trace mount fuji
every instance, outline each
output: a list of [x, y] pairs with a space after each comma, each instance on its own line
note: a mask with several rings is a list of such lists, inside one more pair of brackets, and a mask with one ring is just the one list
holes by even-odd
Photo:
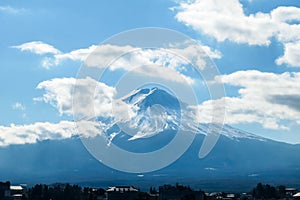
[[[284, 184], [296, 187], [300, 185], [300, 145], [294, 145], [271, 140], [225, 125], [221, 131], [219, 140], [211, 152], [204, 159], [199, 159], [198, 153], [210, 124], [198, 124], [193, 121], [193, 116], [189, 116], [188, 121], [180, 123], [182, 109], [187, 109], [187, 104], [180, 102], [170, 93], [158, 88], [144, 88], [133, 92], [119, 100], [123, 102], [133, 109], [133, 114], [130, 114], [130, 120], [119, 122], [108, 119], [98, 119], [107, 122], [105, 133], [110, 142], [126, 150], [139, 153], [149, 152], [157, 150], [169, 143], [174, 137], [179, 128], [195, 133], [195, 138], [188, 150], [177, 160], [170, 165], [160, 170], [143, 174], [133, 174], [117, 171], [106, 166], [90, 155], [81, 142], [79, 137], [74, 137], [62, 140], [51, 140], [41, 141], [35, 144], [15, 145], [0, 148], [0, 179], [7, 180], [17, 183], [27, 183], [31, 184], [40, 183], [67, 182], [100, 186], [134, 184], [140, 188], [167, 183], [174, 183], [178, 182], [209, 190], [244, 190], [252, 188], [259, 181], [266, 181], [276, 184]], [[120, 128], [119, 124], [128, 126], [135, 134], [126, 132]]]

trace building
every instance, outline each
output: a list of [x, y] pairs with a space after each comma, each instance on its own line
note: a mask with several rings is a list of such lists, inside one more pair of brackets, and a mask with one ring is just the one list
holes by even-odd
[[226, 197], [223, 197], [223, 200], [229, 200], [237, 198], [236, 197], [236, 195], [234, 194], [225, 194], [224, 196]]
[[159, 194], [154, 194], [148, 193], [147, 199], [150, 200], [158, 200], [159, 198]]
[[90, 194], [91, 192], [94, 196], [95, 195], [97, 200], [107, 200], [106, 193], [106, 191], [104, 189], [100, 188], [101, 189], [93, 188], [90, 190]]
[[252, 200], [253, 198], [252, 194], [244, 193], [241, 194], [239, 199], [246, 200]]
[[19, 185], [20, 186], [10, 186], [10, 194], [13, 200], [21, 200], [23, 196], [24, 191], [23, 187]]
[[124, 199], [129, 200], [133, 200], [137, 199], [139, 191], [139, 190], [131, 186], [118, 186], [114, 187], [110, 187], [106, 190], [107, 194], [107, 199], [110, 200], [119, 200]]
[[296, 188], [286, 188], [285, 190], [287, 198], [288, 197], [293, 197], [293, 195], [294, 195], [298, 192]]
[[299, 192], [295, 194], [293, 196], [294, 199], [300, 199], [300, 192]]
[[11, 195], [10, 190], [10, 182], [0, 182], [0, 199], [3, 200], [9, 200]]

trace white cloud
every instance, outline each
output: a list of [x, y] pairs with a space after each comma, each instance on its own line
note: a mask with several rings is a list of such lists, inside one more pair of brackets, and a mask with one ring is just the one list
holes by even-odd
[[300, 10], [300, 8], [296, 7], [289, 7], [282, 6], [275, 8], [271, 13], [272, 19], [278, 22], [281, 22], [290, 23], [294, 21], [298, 21], [299, 23], [300, 18], [299, 14]]
[[78, 130], [74, 122], [68, 121], [60, 121], [59, 123], [41, 122], [37, 122], [33, 124], [23, 125], [16, 125], [12, 124], [9, 126], [0, 126], [0, 146], [5, 146], [17, 144], [30, 144], [45, 140], [57, 140], [66, 139], [70, 138], [74, 136], [80, 136], [89, 137], [98, 135], [102, 135], [103, 124], [89, 121], [82, 121], [77, 123], [81, 123]]
[[21, 50], [22, 51], [29, 51], [33, 53], [41, 55], [44, 54], [59, 54], [60, 52], [59, 50], [55, 48], [51, 45], [44, 43], [40, 41], [35, 41], [26, 43], [16, 46], [12, 46], [12, 48], [16, 48]]
[[[94, 79], [88, 78], [84, 79], [66, 78], [55, 78], [55, 79], [44, 81], [38, 84], [37, 89], [44, 89], [45, 93], [42, 97], [34, 98], [35, 101], [43, 101], [49, 103], [57, 109], [62, 116], [62, 114], [73, 115], [75, 111], [76, 111], [78, 115], [82, 114], [86, 116], [110, 116], [112, 108], [112, 100], [115, 93], [115, 88], [108, 86], [103, 83], [95, 81]], [[78, 102], [81, 105], [74, 105], [77, 108], [74, 111], [73, 103], [73, 95], [75, 95], [77, 94], [82, 101]], [[90, 102], [94, 103], [94, 110], [86, 109]], [[77, 85], [77, 89], [76, 94], [73, 92], [75, 84]]]
[[9, 126], [0, 126], [0, 146], [5, 146], [15, 144], [22, 144], [35, 143], [39, 141], [50, 139], [62, 139], [69, 138], [76, 134], [74, 123], [66, 121], [62, 121], [57, 124], [52, 124], [48, 122], [38, 122], [34, 124], [26, 125], [15, 125], [13, 124]]
[[15, 110], [20, 110], [24, 111], [26, 108], [22, 103], [18, 102], [16, 102], [16, 103], [12, 105], [12, 108]]
[[[48, 69], [53, 66], [61, 64], [64, 60], [85, 61], [86, 67], [91, 67], [104, 68], [109, 67], [110, 70], [123, 69], [127, 71], [135, 70], [137, 72], [141, 75], [152, 77], [156, 77], [171, 81], [187, 84], [191, 84], [195, 81], [184, 72], [188, 71], [185, 66], [189, 65], [189, 62], [199, 66], [201, 68], [205, 68], [208, 56], [213, 59], [218, 59], [222, 56], [220, 52], [216, 50], [212, 50], [210, 47], [203, 45], [196, 46], [195, 44], [190, 45], [186, 44], [184, 48], [175, 47], [155, 49], [142, 49], [129, 46], [119, 46], [107, 44], [97, 46], [93, 45], [87, 48], [74, 50], [68, 53], [61, 53], [59, 50], [48, 44], [40, 42], [31, 42], [16, 46], [12, 46], [23, 51], [30, 51], [37, 54], [50, 54], [42, 60], [42, 66]], [[154, 66], [153, 68], [146, 67], [153, 64], [162, 66], [159, 74]], [[202, 51], [199, 50], [199, 46], [202, 47]]]
[[230, 40], [239, 43], [247, 43], [251, 45], [257, 44], [262, 45], [266, 45], [270, 43], [270, 39], [276, 30], [271, 20], [270, 15], [262, 13], [258, 13], [247, 16], [244, 13], [242, 5], [238, 0], [227, 0], [226, 2], [218, 0], [198, 0], [190, 2], [184, 2], [180, 3], [179, 11], [176, 15], [177, 20], [194, 29], [215, 37], [219, 41]]
[[51, 67], [56, 66], [60, 64], [65, 60], [82, 61], [84, 61], [88, 56], [90, 54], [95, 50], [97, 46], [93, 45], [87, 48], [77, 49], [67, 53], [61, 53], [59, 52], [54, 55], [51, 57], [45, 57], [42, 62], [42, 66], [48, 69]]
[[[121, 46], [106, 44], [105, 44], [97, 46], [93, 45], [92, 46], [86, 49], [82, 49], [79, 51], [87, 51], [87, 49], [91, 50], [90, 51], [85, 57], [80, 58], [80, 60], [85, 60], [85, 64], [88, 66], [95, 67], [107, 67], [102, 64], [105, 63], [104, 65], [108, 65], [113, 61], [115, 61], [116, 57], [117, 56], [125, 54], [132, 51], [137, 48], [132, 47], [127, 45], [125, 46]], [[70, 57], [68, 52], [64, 57]], [[75, 50], [72, 52], [78, 51], [80, 50]], [[89, 56], [89, 57], [86, 56], [90, 55]]]
[[[76, 49], [70, 52], [64, 53], [60, 51], [51, 45], [40, 41], [34, 41], [26, 43], [16, 46], [12, 46], [12, 48], [16, 48], [22, 51], [29, 51], [35, 54], [40, 54], [38, 55], [47, 54], [53, 54], [44, 58], [42, 62], [42, 66], [46, 68], [50, 68], [50, 67], [59, 65], [65, 60], [82, 61], [86, 61], [87, 66], [98, 66], [99, 62], [99, 57], [104, 59], [110, 61], [114, 60], [116, 55], [118, 55], [121, 53], [126, 53], [134, 49], [130, 46], [116, 46], [107, 44], [98, 46], [92, 45], [87, 48]], [[93, 51], [93, 53], [87, 61], [87, 58]]]
[[193, 1], [186, 1], [181, 2], [178, 8], [173, 10], [177, 10], [176, 19], [179, 21], [199, 32], [212, 36], [221, 42], [227, 40], [237, 43], [245, 43], [251, 45], [269, 45], [271, 37], [275, 37], [279, 42], [283, 44], [285, 48], [284, 55], [275, 62], [279, 65], [286, 64], [299, 67], [300, 65], [298, 57], [299, 53], [291, 53], [291, 51], [299, 52], [300, 30], [300, 8], [294, 7], [289, 7], [281, 6], [274, 9], [269, 13], [258, 12], [253, 14], [247, 15], [245, 13], [242, 4], [237, 0], [228, 0], [225, 2], [221, 0], [197, 0]]
[[[253, 70], [254, 71], [240, 71], [227, 75], [222, 75], [221, 80], [226, 84], [232, 86], [239, 87], [239, 97], [225, 97], [226, 117], [224, 122], [228, 124], [251, 123], [260, 123], [264, 128], [271, 129], [288, 129], [287, 121], [300, 124], [300, 107], [298, 103], [300, 99], [299, 90], [300, 92], [300, 73], [294, 73], [286, 72], [282, 74], [267, 73]], [[207, 123], [211, 120], [212, 110], [212, 101], [207, 101], [199, 106], [199, 116], [198, 121]], [[214, 100], [213, 104], [220, 106], [225, 102], [221, 100]]]
[[[124, 69], [128, 71], [138, 66], [144, 65], [155, 64], [166, 66], [170, 68], [175, 69], [179, 66], [188, 63], [181, 58], [178, 58], [176, 55], [184, 56], [188, 61], [196, 59], [195, 64], [197, 64], [201, 67], [204, 68], [205, 65], [204, 58], [208, 56], [213, 59], [220, 59], [222, 56], [220, 52], [216, 50], [213, 50], [209, 47], [204, 45], [194, 46], [196, 45], [189, 45], [185, 48], [178, 48], [170, 47], [172, 48], [149, 49], [143, 49], [137, 48], [130, 46], [121, 46], [106, 44], [103, 45], [97, 46], [93, 45], [87, 48], [79, 49], [66, 53], [62, 53], [56, 54], [52, 57], [47, 57], [43, 59], [42, 65], [47, 68], [58, 65], [64, 60], [85, 61], [85, 65], [88, 67], [97, 67], [103, 68], [109, 66], [111, 70]], [[199, 52], [199, 46], [204, 50]]]
[[43, 101], [47, 103], [49, 103], [53, 106], [56, 107], [60, 114], [67, 114], [71, 115], [72, 113], [72, 90], [76, 80], [75, 78], [55, 78], [55, 79], [44, 81], [38, 84], [37, 89], [43, 89], [45, 90], [45, 94], [43, 94], [43, 97], [35, 98], [33, 99], [36, 101]]
[[84, 61], [90, 53], [91, 53], [98, 47], [95, 45], [93, 45], [87, 48], [80, 49], [74, 50], [68, 53], [59, 54], [55, 56], [56, 59], [61, 60], [65, 59], [76, 60]]
[[212, 171], [217, 171], [217, 169], [215, 168], [209, 167], [204, 168], [205, 170]]
[[[168, 48], [148, 49], [144, 49], [136, 48], [129, 46], [119, 46], [111, 45], [105, 44], [107, 45], [101, 45], [95, 49], [93, 53], [86, 61], [86, 65], [88, 66], [107, 67], [102, 65], [104, 63], [107, 65], [111, 64], [109, 68], [114, 69], [122, 68], [128, 70], [140, 65], [155, 64], [166, 66], [175, 69], [180, 65], [187, 64], [187, 61], [192, 61], [192, 62], [196, 59], [194, 63], [204, 67], [203, 60], [208, 56], [213, 59], [220, 59], [222, 56], [220, 52], [216, 50], [212, 50], [210, 47], [203, 45], [188, 44], [184, 44], [184, 47], [180, 47], [175, 45]], [[202, 47], [203, 51], [199, 51]], [[183, 58], [178, 57], [182, 56]]]
[[[192, 45], [184, 44], [184, 47], [180, 47], [175, 45], [169, 48], [149, 49], [143, 49], [126, 46], [102, 45], [96, 48], [92, 55], [89, 56], [85, 62], [86, 66], [102, 68], [107, 67], [111, 70], [122, 69], [129, 71], [134, 71], [149, 77], [155, 77], [162, 78], [167, 80], [187, 84], [185, 83], [191, 84], [195, 81], [191, 77], [183, 72], [187, 72], [187, 66], [191, 63], [198, 66], [203, 69], [206, 67], [206, 63], [208, 56], [213, 59], [218, 59], [222, 56], [220, 52], [216, 50], [212, 50], [209, 46], [190, 44]], [[157, 67], [154, 66], [161, 66], [158, 73]], [[199, 46], [202, 47], [202, 51], [199, 50]]]
[[210, 58], [215, 59], [221, 59], [222, 57], [222, 55], [220, 51], [216, 50], [212, 50], [209, 46], [203, 45], [201, 46], [202, 48], [207, 54]]
[[10, 14], [20, 14], [25, 12], [27, 10], [23, 8], [16, 8], [9, 6], [0, 6], [0, 12], [2, 12]]
[[163, 67], [160, 65], [147, 65], [145, 66], [134, 69], [136, 70], [133, 71], [139, 74], [140, 74], [146, 78], [151, 77], [161, 79], [166, 79], [177, 83], [188, 84], [190, 85], [194, 83], [194, 80], [191, 78], [182, 74], [175, 70], [170, 68]]
[[[220, 59], [222, 56], [220, 52], [216, 50], [213, 50], [209, 47], [204, 45], [200, 45], [200, 49], [198, 45], [188, 45], [184, 48], [171, 48], [166, 50], [173, 52], [179, 56], [183, 56], [188, 62], [190, 62], [201, 69], [203, 69], [207, 67], [207, 60], [208, 58], [215, 59]], [[177, 61], [177, 65], [184, 64], [186, 64], [185, 63], [181, 61], [181, 63]]]
[[[288, 66], [300, 67], [300, 58], [299, 60], [300, 54], [300, 8], [292, 7], [278, 7], [271, 12], [272, 18], [277, 22], [278, 30], [277, 37], [279, 41], [283, 43], [284, 47], [284, 54], [276, 60], [276, 64], [280, 65], [285, 64], [290, 65]], [[292, 23], [295, 22], [297, 23]]]
[[296, 42], [292, 42], [284, 44], [284, 55], [280, 57], [276, 60], [276, 64], [280, 65], [285, 64], [292, 65], [290, 66], [300, 67], [300, 40]]
[[[300, 16], [299, 18], [300, 12], [300, 8], [292, 7], [285, 7], [281, 6], [283, 7], [278, 7], [271, 11], [271, 17], [274, 22], [276, 26], [277, 31], [275, 35], [273, 35], [277, 37], [278, 41], [282, 42], [284, 44], [292, 42], [298, 42], [300, 39], [300, 26], [299, 21], [300, 23]], [[293, 25], [293, 22], [297, 22], [295, 23]]]

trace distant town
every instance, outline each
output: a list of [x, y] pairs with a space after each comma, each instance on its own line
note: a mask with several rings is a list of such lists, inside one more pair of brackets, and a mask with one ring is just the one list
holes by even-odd
[[250, 191], [246, 191], [243, 193], [229, 193], [218, 191], [208, 193], [202, 190], [195, 190], [189, 187], [177, 183], [174, 185], [163, 185], [156, 188], [151, 186], [148, 191], [141, 191], [137, 188], [132, 186], [113, 186], [106, 188], [83, 187], [76, 185], [57, 183], [49, 185], [43, 184], [38, 184], [32, 187], [27, 187], [27, 184], [14, 185], [7, 181], [8, 182], [0, 182], [0, 200], [243, 200], [266, 199], [300, 199], [300, 193], [298, 189], [294, 188], [288, 188], [282, 185], [278, 186], [273, 186], [266, 184], [258, 183], [257, 186]]

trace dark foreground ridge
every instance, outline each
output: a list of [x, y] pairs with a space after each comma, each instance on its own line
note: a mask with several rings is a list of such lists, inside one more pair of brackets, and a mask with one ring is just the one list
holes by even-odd
[[202, 190], [195, 190], [188, 186], [181, 185], [177, 183], [174, 185], [165, 185], [161, 186], [157, 189], [154, 187], [150, 187], [149, 191], [140, 191], [139, 189], [132, 186], [118, 186], [108, 187], [107, 189], [90, 187], [83, 187], [76, 185], [57, 183], [49, 185], [43, 184], [38, 184], [32, 187], [28, 187], [24, 184], [18, 185], [13, 185], [9, 182], [0, 182], [0, 200], [218, 200], [234, 200], [239, 199], [243, 200], [262, 199], [300, 199], [300, 192], [295, 188], [287, 188], [283, 185], [274, 187], [268, 184], [257, 183], [257, 186], [250, 191], [242, 193], [215, 192], [207, 193]]

